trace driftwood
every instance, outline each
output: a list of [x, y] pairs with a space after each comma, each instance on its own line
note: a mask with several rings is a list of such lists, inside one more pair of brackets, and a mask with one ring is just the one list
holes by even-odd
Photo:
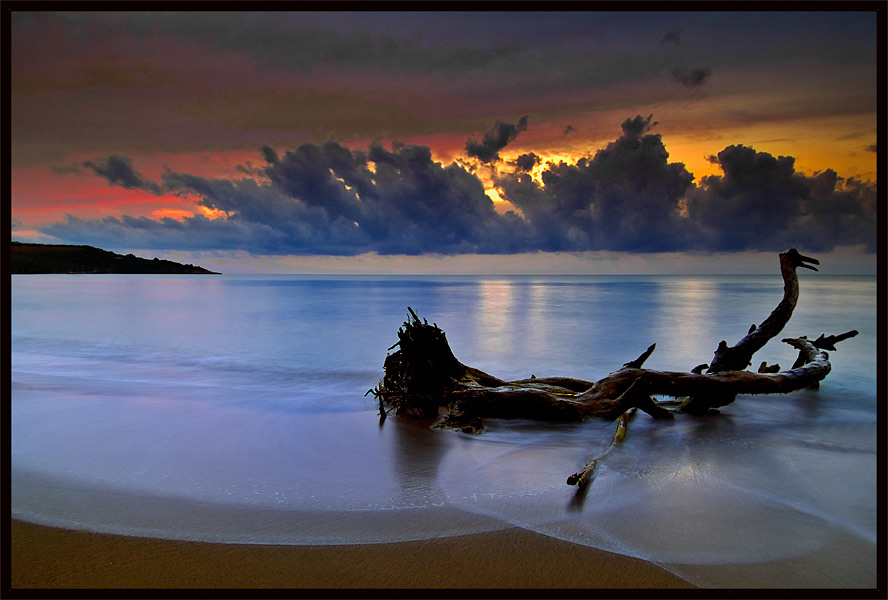
[[[636, 359], [597, 381], [561, 377], [535, 378], [506, 381], [462, 363], [453, 355], [444, 332], [435, 324], [430, 324], [408, 307], [409, 317], [398, 332], [399, 341], [388, 350], [399, 349], [385, 357], [385, 376], [377, 388], [370, 390], [379, 400], [381, 418], [393, 410], [398, 414], [437, 419], [436, 427], [458, 429], [468, 433], [477, 433], [483, 429], [483, 419], [516, 417], [551, 421], [577, 421], [593, 417], [609, 420], [619, 419], [617, 431], [606, 455], [624, 438], [629, 419], [638, 409], [657, 419], [673, 419], [675, 412], [701, 414], [729, 404], [739, 395], [784, 394], [818, 385], [831, 369], [827, 350], [835, 350], [835, 343], [857, 335], [857, 331], [821, 337], [813, 341], [803, 336], [781, 340], [799, 350], [799, 356], [789, 371], [777, 372], [780, 366], [762, 363], [757, 374], [746, 370], [756, 352], [781, 332], [791, 316], [800, 294], [796, 269], [802, 267], [817, 270], [812, 264], [820, 263], [791, 249], [779, 255], [784, 287], [783, 299], [759, 327], [753, 325], [746, 336], [730, 348], [724, 340], [719, 345], [710, 364], [700, 364], [688, 372], [671, 372], [646, 369], [642, 366], [655, 349], [654, 343]], [[603, 455], [588, 462], [585, 468], [568, 479], [568, 483], [581, 486], [592, 478]], [[657, 400], [658, 395], [681, 400]]]

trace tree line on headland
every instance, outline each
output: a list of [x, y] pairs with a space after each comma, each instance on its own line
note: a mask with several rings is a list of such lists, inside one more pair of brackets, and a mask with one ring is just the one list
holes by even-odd
[[53, 245], [15, 242], [11, 242], [10, 250], [11, 274], [219, 274], [198, 266], [173, 262], [156, 258], [152, 260], [137, 257], [132, 254], [123, 255], [86, 245]]

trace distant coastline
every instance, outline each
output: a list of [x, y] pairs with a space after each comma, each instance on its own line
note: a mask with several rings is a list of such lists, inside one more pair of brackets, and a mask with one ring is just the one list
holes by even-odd
[[220, 274], [191, 264], [183, 264], [156, 258], [152, 260], [138, 257], [131, 254], [123, 255], [86, 245], [57, 245], [11, 242], [11, 274]]

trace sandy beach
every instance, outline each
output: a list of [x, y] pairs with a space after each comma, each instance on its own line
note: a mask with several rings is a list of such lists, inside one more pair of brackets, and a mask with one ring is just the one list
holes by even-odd
[[637, 589], [692, 588], [691, 584], [652, 564], [555, 539], [517, 528], [474, 535], [387, 544], [337, 546], [277, 546], [195, 543], [98, 534], [59, 529], [13, 520], [11, 524], [11, 589], [137, 588], [332, 589], [494, 589], [513, 588], [580, 589], [584, 588]]

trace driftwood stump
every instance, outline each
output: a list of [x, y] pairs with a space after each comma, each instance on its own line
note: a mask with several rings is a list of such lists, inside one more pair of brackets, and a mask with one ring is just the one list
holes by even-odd
[[[438, 419], [434, 427], [458, 429], [468, 433], [482, 431], [484, 417], [508, 418], [513, 417], [551, 421], [577, 421], [592, 417], [620, 421], [610, 449], [625, 437], [628, 420], [638, 409], [657, 419], [673, 419], [675, 412], [701, 414], [731, 403], [738, 395], [783, 394], [818, 385], [831, 369], [827, 350], [835, 350], [835, 344], [859, 333], [851, 331], [838, 335], [822, 336], [811, 342], [806, 336], [781, 340], [799, 349], [799, 357], [790, 370], [779, 372], [779, 365], [762, 364], [757, 373], [746, 370], [756, 352], [781, 332], [790, 318], [798, 300], [799, 287], [796, 269], [800, 267], [816, 270], [817, 260], [802, 255], [794, 248], [779, 255], [784, 287], [783, 299], [759, 327], [753, 325], [746, 336], [730, 348], [722, 340], [709, 364], [698, 365], [689, 372], [672, 372], [644, 369], [642, 365], [655, 349], [654, 343], [636, 359], [597, 381], [560, 377], [536, 378], [506, 381], [460, 362], [454, 355], [443, 331], [435, 324], [430, 324], [408, 307], [409, 317], [398, 331], [398, 342], [388, 350], [399, 349], [385, 357], [385, 376], [377, 388], [370, 390], [379, 400], [381, 418], [393, 410], [396, 414]], [[590, 480], [600, 458], [587, 462], [586, 469], [568, 478], [568, 483], [581, 485]], [[677, 400], [658, 400], [662, 395]]]

